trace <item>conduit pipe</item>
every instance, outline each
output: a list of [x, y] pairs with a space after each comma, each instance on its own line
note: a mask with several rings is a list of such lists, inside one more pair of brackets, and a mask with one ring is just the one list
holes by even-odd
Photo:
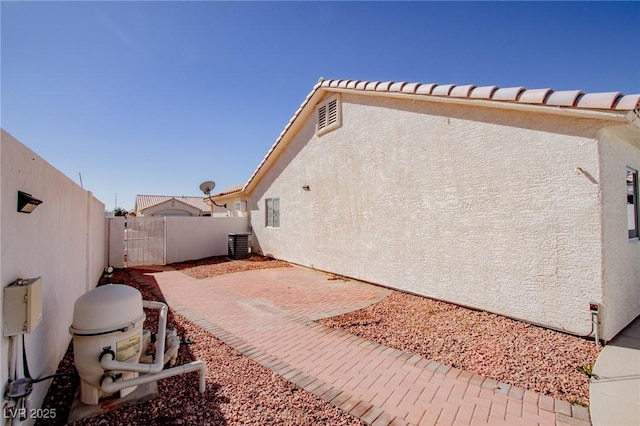
[[206, 366], [205, 362], [201, 360], [164, 370], [158, 373], [144, 375], [121, 381], [114, 382], [112, 378], [106, 376], [101, 386], [101, 391], [111, 394], [119, 391], [123, 389], [163, 379], [177, 375], [185, 374], [190, 372], [199, 371], [199, 392], [204, 394], [206, 385]]
[[[164, 357], [157, 357], [155, 362], [151, 364], [147, 364], [128, 362], [122, 362], [115, 360], [114, 352], [108, 352], [101, 355], [100, 363], [103, 369], [108, 370], [128, 371], [146, 374], [155, 374], [161, 372], [165, 366]], [[158, 327], [156, 353], [161, 354], [165, 354], [165, 342], [167, 315], [168, 308], [166, 304], [159, 302], [143, 300], [143, 308], [154, 309], [160, 310]]]

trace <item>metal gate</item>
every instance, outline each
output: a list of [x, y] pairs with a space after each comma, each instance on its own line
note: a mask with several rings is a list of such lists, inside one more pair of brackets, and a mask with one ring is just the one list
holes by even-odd
[[166, 258], [166, 240], [165, 236], [166, 226], [166, 222], [165, 217], [134, 217], [126, 219], [125, 226], [125, 266], [129, 267], [151, 265], [164, 265]]

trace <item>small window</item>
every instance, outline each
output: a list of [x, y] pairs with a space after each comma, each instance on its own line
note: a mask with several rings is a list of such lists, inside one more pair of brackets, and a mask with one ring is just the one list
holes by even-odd
[[279, 221], [280, 213], [280, 205], [279, 198], [268, 198], [265, 200], [266, 210], [266, 227], [280, 227], [280, 219]]
[[638, 186], [638, 171], [627, 168], [626, 175], [627, 199], [627, 207], [628, 229], [629, 238], [639, 238], [639, 215], [638, 202], [639, 200], [638, 195], [639, 191]]
[[341, 106], [339, 97], [336, 95], [318, 104], [316, 111], [317, 111], [317, 116], [316, 133], [320, 135], [335, 129], [341, 126]]
[[236, 201], [234, 204], [234, 210], [237, 211], [242, 212], [246, 211], [246, 201]]

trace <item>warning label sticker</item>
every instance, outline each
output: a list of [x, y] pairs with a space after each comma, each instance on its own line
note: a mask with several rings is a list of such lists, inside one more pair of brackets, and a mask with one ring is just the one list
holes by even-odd
[[123, 340], [117, 342], [116, 347], [116, 361], [124, 361], [132, 357], [138, 353], [140, 346], [140, 342], [141, 338], [139, 333], [135, 335]]

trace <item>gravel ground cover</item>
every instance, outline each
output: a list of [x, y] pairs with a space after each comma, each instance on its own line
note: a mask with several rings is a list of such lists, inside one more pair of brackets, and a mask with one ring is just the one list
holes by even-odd
[[[204, 395], [198, 394], [198, 376], [195, 372], [158, 381], [160, 397], [148, 402], [130, 407], [121, 408], [100, 416], [75, 422], [74, 425], [273, 425], [365, 425], [362, 421], [349, 415], [312, 394], [298, 388], [274, 373], [230, 348], [203, 329], [170, 310], [167, 326], [176, 328], [182, 339], [191, 339], [195, 343], [181, 346], [177, 365], [200, 359], [207, 363], [207, 387]], [[59, 377], [54, 379], [43, 405], [44, 409], [55, 409], [56, 419], [39, 422], [43, 425], [64, 424], [80, 379], [75, 375], [71, 377]], [[126, 270], [117, 270], [113, 282], [128, 284], [140, 290], [145, 300], [158, 300], [149, 292], [140, 286], [131, 278]], [[72, 344], [58, 367], [58, 372], [74, 372]], [[145, 328], [155, 331], [157, 324], [157, 311], [146, 311]], [[281, 266], [282, 262], [253, 260], [245, 263], [250, 265], [259, 264], [264, 268]], [[237, 269], [228, 265], [222, 269], [218, 268], [219, 262], [211, 265], [213, 271]]]
[[589, 402], [589, 380], [587, 375], [578, 371], [577, 367], [592, 367], [601, 349], [592, 341], [485, 312], [472, 310], [448, 303], [395, 291], [382, 301], [365, 309], [319, 321], [326, 326], [336, 328], [391, 347], [416, 354], [429, 359], [519, 387], [532, 390], [560, 399], [587, 406]]
[[[371, 307], [318, 322], [399, 349], [487, 377], [583, 405], [588, 405], [588, 377], [577, 371], [578, 367], [592, 367], [600, 350], [593, 342], [485, 312], [475, 311], [443, 302], [394, 291], [389, 297]], [[200, 359], [208, 362], [207, 391], [203, 397], [197, 391], [197, 373], [174, 377], [159, 382], [161, 397], [137, 406], [120, 409], [105, 415], [74, 423], [80, 425], [141, 424], [221, 424], [354, 425], [363, 423], [316, 397], [298, 388], [230, 348], [205, 331], [170, 310], [168, 326], [177, 328], [180, 336], [196, 343], [181, 347], [178, 364]], [[254, 256], [250, 259], [230, 262], [224, 256], [168, 265], [198, 279], [247, 270], [289, 266], [286, 262]], [[63, 424], [78, 385], [77, 376], [54, 378], [43, 408], [56, 408], [58, 424]], [[144, 299], [155, 300], [154, 296], [136, 283], [125, 270], [117, 270], [114, 282], [123, 282], [141, 290]], [[74, 372], [72, 345], [58, 367], [58, 372]], [[145, 328], [153, 329], [157, 323], [157, 313], [149, 310]]]

